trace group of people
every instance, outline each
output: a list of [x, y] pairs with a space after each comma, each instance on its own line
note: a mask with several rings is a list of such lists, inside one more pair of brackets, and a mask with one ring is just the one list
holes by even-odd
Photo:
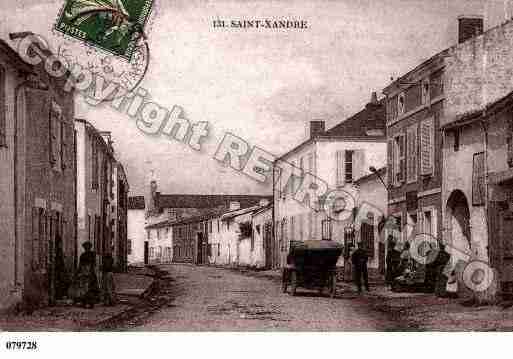
[[[405, 242], [401, 250], [397, 250], [397, 244], [391, 235], [387, 240], [386, 271], [385, 279], [387, 284], [393, 287], [398, 282], [406, 283], [410, 279], [414, 278], [416, 273], [421, 280], [419, 284], [425, 291], [434, 292], [439, 296], [446, 296], [446, 287], [449, 279], [444, 272], [446, 266], [450, 259], [450, 255], [447, 253], [443, 244], [439, 244], [436, 248], [429, 247], [425, 254], [427, 259], [425, 264], [418, 263], [412, 258], [411, 251], [411, 246], [409, 242]], [[351, 259], [353, 270], [353, 277], [358, 293], [362, 293], [362, 286], [369, 292], [368, 267], [367, 269], [368, 254], [359, 241], [356, 250], [351, 254]]]
[[445, 267], [450, 260], [450, 256], [445, 249], [444, 244], [438, 244], [434, 247], [428, 245], [424, 252], [425, 264], [414, 260], [411, 255], [411, 247], [409, 242], [405, 242], [401, 250], [397, 250], [397, 244], [391, 235], [387, 242], [388, 246], [387, 250], [386, 265], [386, 283], [394, 288], [395, 283], [410, 284], [417, 285], [426, 291], [430, 292], [434, 292], [439, 296], [445, 296], [448, 278], [444, 271]]
[[102, 277], [101, 290], [98, 281], [96, 271], [96, 254], [92, 249], [92, 245], [90, 241], [83, 244], [84, 252], [80, 256], [78, 269], [73, 279], [69, 292], [75, 304], [79, 303], [86, 308], [91, 308], [103, 298], [103, 304], [111, 306], [115, 304], [115, 290], [113, 272], [113, 259], [111, 255], [106, 255], [102, 257]]

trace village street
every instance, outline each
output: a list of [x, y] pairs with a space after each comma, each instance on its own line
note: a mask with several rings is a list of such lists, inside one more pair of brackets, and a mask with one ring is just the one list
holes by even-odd
[[130, 330], [159, 331], [203, 331], [276, 330], [331, 331], [408, 330], [386, 313], [376, 310], [364, 295], [360, 298], [353, 291], [341, 291], [334, 300], [328, 296], [320, 297], [317, 292], [301, 290], [295, 297], [282, 293], [279, 282], [268, 278], [260, 278], [250, 274], [206, 266], [178, 265], [160, 266], [168, 272], [171, 279], [168, 293], [175, 298], [136, 327], [131, 327]]

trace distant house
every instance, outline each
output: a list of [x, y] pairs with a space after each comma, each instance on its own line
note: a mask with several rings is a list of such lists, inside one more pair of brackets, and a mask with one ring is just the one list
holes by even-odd
[[[212, 254], [210, 258], [210, 263], [217, 265], [240, 266], [259, 268], [272, 267], [273, 246], [272, 229], [272, 209], [267, 199], [255, 206], [231, 210], [216, 218], [213, 224], [210, 239]], [[266, 244], [269, 251], [267, 261], [265, 247]]]
[[388, 194], [385, 185], [387, 182], [386, 166], [374, 172], [358, 179], [354, 182], [357, 191], [355, 196], [357, 200], [355, 206], [359, 209], [355, 214], [359, 217], [354, 220], [354, 238], [355, 242], [361, 242], [366, 250], [369, 256], [368, 266], [370, 274], [383, 276], [385, 272], [386, 248], [385, 234], [384, 228], [381, 225], [386, 218]]
[[146, 226], [146, 237], [148, 242], [149, 252], [148, 262], [151, 264], [164, 263], [170, 263], [173, 258], [173, 235], [171, 225], [174, 222], [168, 221], [161, 222]]
[[252, 220], [253, 234], [252, 244], [253, 252], [251, 265], [260, 268], [270, 269], [279, 267], [279, 252], [273, 234], [273, 212], [272, 202], [269, 205], [263, 206], [252, 213]]
[[145, 217], [145, 205], [144, 196], [133, 196], [128, 198], [127, 221], [127, 258], [129, 264], [140, 264], [144, 263], [145, 245], [147, 248], [147, 233], [145, 229], [146, 224]]
[[[274, 163], [274, 216], [275, 239], [280, 250], [281, 265], [284, 265], [291, 241], [305, 239], [344, 241], [345, 221], [334, 220], [328, 211], [335, 204], [326, 200], [326, 194], [339, 190], [351, 193], [354, 181], [369, 173], [369, 166], [380, 168], [386, 164], [386, 135], [385, 106], [383, 101], [379, 101], [373, 92], [370, 102], [361, 111], [328, 130], [324, 128], [324, 121], [311, 121], [310, 126], [310, 135], [308, 139], [280, 157]], [[324, 183], [327, 187], [325, 194], [316, 198], [307, 197], [302, 204], [294, 197], [309, 177], [313, 178], [313, 183]], [[292, 175], [286, 173], [283, 169], [289, 167]], [[343, 265], [343, 260], [338, 264]]]

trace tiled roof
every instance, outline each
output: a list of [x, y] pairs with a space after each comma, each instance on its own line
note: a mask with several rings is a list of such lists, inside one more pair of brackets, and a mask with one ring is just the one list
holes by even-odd
[[227, 207], [229, 206], [230, 202], [239, 202], [241, 208], [248, 207], [258, 204], [261, 199], [272, 200], [272, 196], [258, 195], [206, 195], [184, 194], [162, 194], [158, 193], [156, 200], [156, 206], [160, 208], [214, 208], [222, 206]]
[[128, 209], [133, 209], [131, 210], [140, 209], [145, 209], [145, 201], [144, 196], [132, 196], [128, 198]]
[[[310, 138], [300, 144], [277, 159], [279, 160], [307, 145], [318, 140], [334, 140], [339, 141], [350, 140], [375, 140], [386, 141], [386, 114], [385, 99], [383, 98], [376, 104], [368, 103], [364, 109], [336, 125], [323, 133], [318, 135], [314, 138]], [[378, 134], [372, 131], [378, 130]]]
[[[377, 104], [369, 104], [361, 111], [328, 130], [319, 137], [341, 136], [344, 137], [385, 137], [386, 133], [386, 125], [385, 104], [383, 99]], [[369, 130], [379, 130], [383, 131], [381, 136], [370, 134]]]

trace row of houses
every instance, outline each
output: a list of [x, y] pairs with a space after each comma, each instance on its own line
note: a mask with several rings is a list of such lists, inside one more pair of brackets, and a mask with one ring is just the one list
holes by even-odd
[[[103, 254], [112, 254], [118, 270], [126, 270], [127, 199], [129, 187], [123, 167], [115, 158], [110, 134], [99, 131], [86, 121], [75, 119], [74, 93], [63, 90], [64, 80], [48, 76], [43, 65], [32, 65], [25, 63], [6, 42], [0, 39], [0, 197], [0, 256], [0, 310], [9, 309], [22, 303], [31, 307], [50, 304], [67, 295], [67, 287], [77, 266], [84, 241], [93, 242], [99, 265]], [[44, 56], [52, 56], [49, 51], [43, 50]], [[26, 35], [13, 33], [13, 38]]]
[[[274, 161], [272, 206], [245, 205], [238, 207], [207, 205], [190, 205], [185, 219], [170, 207], [172, 217], [161, 221], [163, 203], [159, 204], [158, 194], [150, 192], [149, 199], [158, 199], [143, 211], [158, 219], [156, 224], [145, 219], [146, 233], [133, 236], [139, 243], [144, 234], [148, 260], [181, 261], [201, 264], [246, 265], [276, 268], [284, 265], [291, 241], [309, 239], [339, 241], [349, 247], [357, 241], [363, 242], [370, 256], [369, 268], [379, 274], [384, 274], [387, 252], [381, 222], [392, 219], [399, 231], [399, 244], [411, 241], [411, 231], [428, 235], [445, 245], [454, 266], [460, 261], [478, 260], [493, 268], [495, 284], [504, 294], [513, 291], [513, 190], [513, 59], [513, 21], [509, 20], [484, 32], [484, 19], [479, 16], [459, 17], [458, 44], [436, 54], [406, 73], [394, 79], [382, 90], [383, 96], [372, 93], [370, 100], [361, 111], [326, 130], [323, 120], [310, 121], [309, 137]], [[374, 208], [356, 221], [354, 216], [335, 221], [326, 211], [326, 197], [315, 203], [298, 202], [296, 196], [307, 173], [319, 178], [331, 189], [348, 191], [354, 199], [356, 208], [369, 203]], [[290, 178], [281, 177], [282, 163], [288, 163], [293, 169]], [[338, 263], [347, 270], [348, 255], [347, 250]], [[209, 213], [189, 208], [209, 208]]]
[[[150, 183], [148, 196], [129, 197], [128, 217], [128, 245], [130, 249], [128, 257], [130, 263], [168, 263], [172, 262], [223, 265], [242, 265], [262, 268], [267, 264], [261, 249], [263, 238], [267, 238], [268, 246], [272, 246], [272, 209], [270, 196], [246, 195], [224, 195], [162, 194], [157, 191], [157, 181], [153, 179]], [[256, 227], [254, 237], [249, 229], [254, 223]], [[267, 262], [273, 260], [268, 256]]]
[[352, 219], [348, 221], [332, 221], [320, 206], [307, 206], [294, 200], [303, 173], [310, 173], [326, 182], [330, 188], [351, 189], [357, 203], [373, 203], [377, 213], [384, 213], [401, 229], [399, 239], [403, 243], [412, 239], [407, 227], [418, 233], [424, 233], [444, 244], [451, 255], [451, 263], [458, 272], [458, 262], [480, 261], [491, 267], [492, 271], [484, 271], [503, 295], [511, 295], [513, 290], [513, 144], [513, 21], [509, 20], [485, 32], [483, 16], [463, 16], [458, 18], [459, 31], [457, 44], [437, 54], [395, 79], [382, 90], [384, 97], [378, 100], [375, 95], [362, 111], [328, 130], [324, 130], [324, 123], [318, 120], [311, 123], [310, 138], [275, 161], [275, 172], [282, 160], [291, 164], [300, 171], [286, 183], [278, 183], [274, 190], [275, 237], [280, 244], [282, 264], [291, 240], [310, 238], [344, 242], [348, 239], [362, 241], [369, 250], [372, 268], [383, 274], [386, 255], [385, 240], [376, 217], [358, 224]]

